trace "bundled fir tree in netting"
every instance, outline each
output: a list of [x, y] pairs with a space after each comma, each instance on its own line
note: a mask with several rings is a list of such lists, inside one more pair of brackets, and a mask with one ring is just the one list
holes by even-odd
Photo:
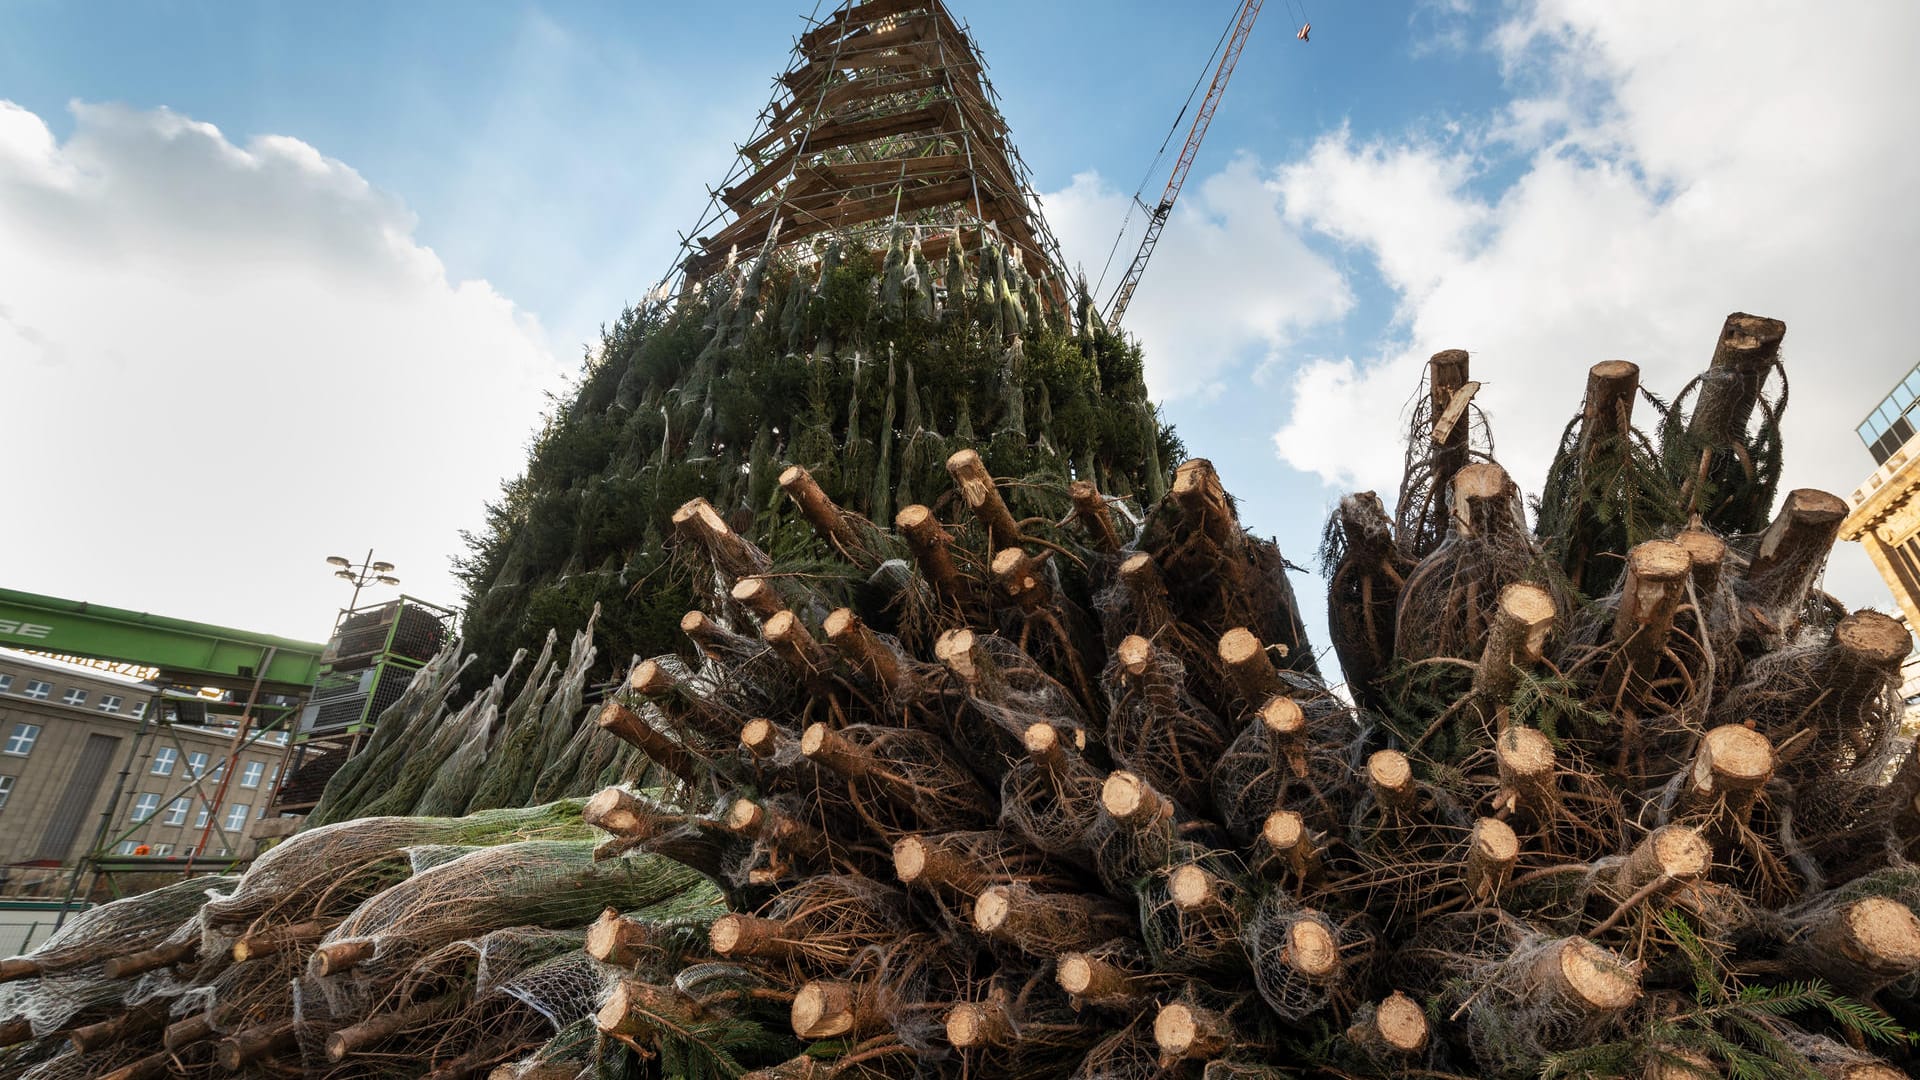
[[[1899, 733], [1898, 669], [1912, 642], [1898, 622], [1870, 611], [1841, 614], [1816, 584], [1837, 527], [1829, 495], [1793, 491], [1761, 535], [1720, 534], [1691, 502], [1650, 504], [1644, 534], [1596, 529], [1586, 511], [1555, 514], [1552, 532], [1528, 529], [1514, 481], [1489, 460], [1448, 471], [1431, 545], [1419, 557], [1367, 498], [1342, 503], [1330, 603], [1370, 682], [1349, 698], [1323, 682], [1276, 548], [1246, 532], [1209, 463], [1187, 461], [1158, 501], [1002, 475], [967, 447], [942, 460], [947, 486], [895, 511], [892, 529], [838, 502], [819, 463], [787, 462], [767, 490], [794, 517], [770, 550], [700, 497], [668, 514], [672, 567], [695, 605], [676, 619], [684, 649], [634, 661], [593, 701], [594, 648], [583, 635], [562, 665], [543, 650], [516, 688], [488, 679], [463, 696], [457, 651], [436, 659], [323, 801], [329, 817], [230, 879], [195, 882], [98, 908], [31, 955], [0, 962], [0, 1066], [19, 1076], [874, 1077], [1005, 1075], [1020, 1078], [1763, 1076], [1879, 1080], [1913, 1069], [1920, 1012], [1920, 758]], [[1559, 574], [1571, 550], [1623, 568], [1606, 590], [1582, 596]], [[1409, 455], [1416, 490], [1439, 475], [1426, 452]], [[466, 816], [353, 818], [363, 807]], [[1391, 604], [1352, 586], [1356, 576], [1398, 591]], [[519, 811], [500, 803], [577, 796]]]

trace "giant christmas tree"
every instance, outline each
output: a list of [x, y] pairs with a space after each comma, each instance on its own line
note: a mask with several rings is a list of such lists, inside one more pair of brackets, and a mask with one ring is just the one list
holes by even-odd
[[[930, 1076], [1097, 1080], [1614, 1077], [1893, 1080], [1920, 1063], [1920, 757], [1899, 732], [1907, 629], [1877, 611], [1847, 612], [1817, 586], [1846, 504], [1813, 489], [1777, 496], [1785, 324], [1741, 313], [1725, 320], [1704, 373], [1666, 404], [1643, 392], [1633, 363], [1596, 364], [1532, 515], [1496, 460], [1464, 351], [1435, 354], [1409, 419], [1405, 475], [1392, 507], [1371, 491], [1339, 500], [1321, 554], [1343, 691], [1323, 680], [1279, 550], [1245, 530], [1212, 465], [1198, 458], [1161, 473], [1171, 447], [1140, 398], [1137, 355], [1082, 316], [1070, 332], [1038, 221], [928, 165], [881, 214], [864, 165], [888, 148], [978, 146], [990, 97], [952, 90], [978, 63], [940, 4], [868, 0], [809, 32], [787, 85], [817, 102], [778, 109], [711, 238], [689, 253], [679, 300], [625, 319], [477, 548], [475, 640], [492, 651], [537, 644], [540, 619], [578, 627], [568, 650], [503, 656], [475, 694], [455, 647], [430, 664], [331, 783], [308, 828], [232, 876], [186, 882], [87, 911], [31, 954], [0, 963], [0, 1070], [30, 1079], [248, 1076], [897, 1080]], [[864, 157], [807, 157], [814, 135], [853, 130], [876, 140]], [[817, 251], [779, 207], [815, 197]]]

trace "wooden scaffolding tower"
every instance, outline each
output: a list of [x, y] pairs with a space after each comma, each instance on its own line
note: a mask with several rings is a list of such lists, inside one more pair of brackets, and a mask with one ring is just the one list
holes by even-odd
[[969, 254], [988, 241], [1014, 253], [1050, 301], [1064, 304], [1070, 294], [1063, 257], [1041, 213], [1026, 166], [1013, 145], [984, 62], [968, 31], [939, 0], [851, 0], [797, 38], [790, 68], [775, 80], [775, 92], [738, 161], [684, 246], [682, 285], [698, 284], [740, 261], [779, 251], [801, 263], [816, 259], [827, 238], [884, 249], [897, 229], [906, 230], [936, 265], [956, 238]]

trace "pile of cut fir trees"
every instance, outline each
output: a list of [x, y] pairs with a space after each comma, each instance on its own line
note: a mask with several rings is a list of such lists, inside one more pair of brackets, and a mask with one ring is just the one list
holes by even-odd
[[776, 486], [814, 538], [796, 557], [772, 555], [699, 497], [671, 514], [671, 554], [692, 594], [681, 650], [635, 662], [597, 706], [581, 702], [584, 642], [510, 696], [503, 680], [456, 710], [449, 655], [380, 723], [378, 744], [334, 781], [321, 820], [229, 881], [194, 882], [96, 909], [41, 949], [0, 968], [12, 1074], [31, 1076], [915, 1077], [1755, 1077], [1893, 1080], [1920, 1063], [1909, 1033], [1920, 1016], [1920, 760], [1898, 734], [1905, 628], [1874, 611], [1848, 613], [1816, 587], [1845, 504], [1811, 489], [1777, 496], [1783, 324], [1733, 315], [1706, 370], [1667, 406], [1643, 393], [1631, 364], [1597, 365], [1532, 514], [1492, 455], [1464, 353], [1437, 354], [1413, 410], [1404, 481], [1391, 516], [1372, 492], [1341, 499], [1325, 534], [1331, 637], [1347, 689], [1329, 689], [1303, 630], [1281, 552], [1243, 529], [1211, 465], [1194, 459], [1175, 469], [1166, 496], [1137, 505], [1084, 480], [1056, 487], [1007, 484], [968, 448], [946, 458], [947, 487], [879, 522], [845, 508], [800, 464], [778, 472]]

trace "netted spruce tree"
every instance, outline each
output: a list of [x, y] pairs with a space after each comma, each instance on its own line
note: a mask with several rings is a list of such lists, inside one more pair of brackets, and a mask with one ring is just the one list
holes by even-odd
[[1605, 1077], [1891, 1080], [1920, 1065], [1920, 756], [1899, 731], [1906, 628], [1873, 610], [1848, 612], [1817, 588], [1845, 503], [1819, 490], [1778, 491], [1784, 324], [1740, 313], [1726, 320], [1708, 371], [1665, 406], [1619, 361], [1596, 366], [1533, 512], [1494, 454], [1464, 351], [1437, 353], [1412, 413], [1399, 496], [1341, 498], [1321, 549], [1341, 692], [1303, 623], [1282, 552], [1245, 528], [1213, 465], [1181, 454], [1144, 399], [1136, 350], [1098, 327], [1048, 255], [969, 40], [939, 2], [865, 0], [813, 26], [684, 271], [694, 287], [620, 321], [475, 544], [470, 642], [434, 658], [330, 783], [307, 828], [233, 875], [198, 879], [88, 910], [31, 953], [0, 961], [0, 1074], [34, 1080], [228, 1077], [859, 1080], [988, 1076], [1106, 1080]]
[[[1688, 499], [1664, 503], [1650, 537], [1617, 552], [1575, 513], [1537, 540], [1510, 477], [1482, 452], [1451, 469], [1428, 552], [1415, 559], [1374, 499], [1343, 499], [1328, 551], [1359, 570], [1329, 575], [1341, 625], [1379, 630], [1335, 637], [1376, 660], [1354, 703], [1323, 681], [1278, 550], [1246, 531], [1207, 461], [1181, 463], [1161, 499], [1134, 503], [1081, 481], [1054, 493], [1061, 515], [1020, 515], [974, 449], [948, 455], [934, 501], [899, 508], [892, 529], [835, 504], [804, 465], [785, 465], [775, 482], [811, 538], [783, 557], [758, 546], [701, 497], [671, 514], [671, 557], [692, 593], [680, 650], [630, 662], [599, 704], [582, 702], [593, 647], [585, 633], [564, 667], [544, 655], [516, 695], [502, 676], [463, 696], [450, 653], [381, 724], [387, 735], [328, 791], [328, 817], [232, 877], [103, 906], [32, 954], [0, 963], [0, 1066], [22, 1077], [469, 1077], [1038, 1078], [1742, 1077], [1885, 1080], [1912, 1072], [1920, 995], [1920, 761], [1898, 731], [1906, 629], [1877, 611], [1842, 612], [1816, 585], [1838, 524], [1825, 493], [1791, 491], [1761, 533], [1720, 533]], [[1577, 535], [1625, 567], [1604, 594], [1577, 591], [1562, 574]], [[524, 751], [473, 756], [475, 741]], [[560, 796], [530, 810], [488, 807]]]

